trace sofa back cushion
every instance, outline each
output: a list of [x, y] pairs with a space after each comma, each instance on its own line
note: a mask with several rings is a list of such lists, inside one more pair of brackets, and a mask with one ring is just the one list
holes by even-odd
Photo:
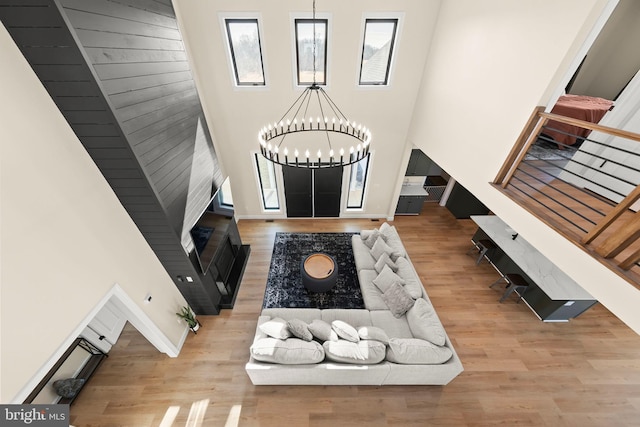
[[431, 303], [421, 298], [414, 303], [412, 308], [407, 311], [406, 315], [408, 323], [414, 337], [429, 341], [436, 345], [441, 346], [445, 344], [446, 334], [444, 329]]
[[443, 347], [437, 346], [428, 341], [413, 338], [409, 339], [391, 338], [387, 349], [386, 358], [388, 361], [401, 364], [441, 364], [447, 362], [452, 356], [452, 351], [447, 347]]
[[290, 338], [283, 340], [268, 337], [256, 340], [250, 348], [251, 355], [255, 360], [272, 363], [293, 365], [291, 364], [316, 364], [322, 362], [325, 356], [323, 347], [317, 341], [306, 341], [296, 338]]
[[384, 360], [386, 353], [386, 346], [381, 342], [373, 340], [362, 340], [357, 343], [340, 339], [337, 341], [328, 341], [323, 344], [326, 359], [334, 362], [356, 364], [377, 364]]

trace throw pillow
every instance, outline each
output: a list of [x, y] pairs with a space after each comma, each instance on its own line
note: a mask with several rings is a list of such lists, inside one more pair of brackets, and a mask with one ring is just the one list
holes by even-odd
[[375, 279], [372, 280], [375, 286], [383, 293], [389, 289], [389, 287], [395, 283], [399, 283], [400, 285], [404, 285], [405, 281], [396, 274], [386, 265], [384, 265], [382, 270]]
[[323, 346], [327, 360], [342, 363], [365, 364], [376, 364], [384, 360], [386, 353], [386, 346], [381, 342], [370, 340], [357, 342], [357, 343], [344, 340], [339, 340], [336, 342], [326, 341]]
[[382, 298], [389, 308], [394, 317], [399, 318], [401, 317], [414, 305], [415, 301], [405, 290], [403, 286], [395, 282], [389, 289], [382, 294]]
[[287, 323], [284, 319], [280, 318], [274, 318], [270, 320], [263, 323], [258, 327], [264, 333], [270, 337], [280, 339], [286, 339], [292, 336], [290, 331], [288, 330]]
[[446, 362], [451, 358], [453, 353], [450, 348], [437, 346], [430, 342], [413, 338], [407, 339], [395, 338], [391, 338], [387, 349], [386, 358], [388, 361], [401, 364], [441, 364]]
[[380, 273], [385, 265], [389, 266], [394, 273], [398, 271], [398, 267], [397, 267], [396, 263], [393, 262], [387, 253], [383, 253], [375, 264], [374, 267], [377, 273]]
[[306, 341], [296, 338], [291, 338], [283, 340], [272, 338], [263, 338], [255, 341], [250, 348], [251, 355], [258, 361], [282, 364], [313, 364], [322, 362], [325, 356], [323, 347], [317, 341]]
[[54, 381], [52, 385], [54, 389], [58, 395], [64, 398], [72, 398], [76, 396], [85, 383], [85, 379], [79, 378], [68, 378]]
[[409, 327], [414, 337], [432, 342], [433, 344], [441, 346], [445, 344], [445, 331], [437, 316], [432, 304], [422, 298], [418, 298], [411, 309], [409, 309], [406, 316]]
[[372, 248], [375, 242], [380, 235], [380, 232], [376, 229], [372, 230], [365, 230], [361, 232], [361, 237], [365, 245], [370, 249]]
[[309, 331], [307, 323], [299, 319], [292, 319], [287, 322], [287, 327], [291, 334], [295, 337], [302, 339], [306, 341], [312, 341], [313, 337], [312, 333]]
[[378, 229], [380, 232], [385, 238], [389, 236], [393, 232], [392, 227], [388, 222], [384, 222]]
[[387, 253], [389, 255], [393, 254], [393, 249], [388, 245], [386, 243], [382, 237], [378, 237], [373, 245], [371, 249], [371, 254], [377, 261], [383, 253]]
[[315, 338], [323, 342], [326, 341], [337, 341], [338, 337], [336, 333], [332, 328], [330, 324], [320, 319], [314, 319], [308, 326], [309, 331], [312, 333]]
[[363, 340], [374, 340], [382, 342], [384, 344], [388, 344], [389, 338], [386, 332], [382, 329], [378, 327], [372, 326], [364, 326], [358, 329], [358, 333], [359, 337]]
[[354, 342], [358, 342], [360, 339], [357, 330], [352, 326], [343, 321], [338, 320], [334, 320], [331, 324], [332, 328], [336, 333], [338, 337], [348, 341]]

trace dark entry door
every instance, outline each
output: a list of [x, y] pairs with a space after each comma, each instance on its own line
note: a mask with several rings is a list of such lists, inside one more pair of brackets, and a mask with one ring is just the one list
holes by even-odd
[[287, 217], [313, 217], [312, 183], [312, 170], [287, 166], [282, 166], [283, 170], [285, 196], [286, 200]]
[[284, 187], [287, 211], [287, 217], [339, 217], [343, 167], [339, 167], [315, 170], [285, 166], [283, 166]]
[[322, 169], [314, 170], [314, 217], [339, 217], [340, 205], [343, 167], [333, 167]]

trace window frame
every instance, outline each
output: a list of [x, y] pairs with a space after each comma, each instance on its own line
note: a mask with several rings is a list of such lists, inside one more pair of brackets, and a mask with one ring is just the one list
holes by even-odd
[[260, 192], [260, 196], [262, 203], [262, 208], [264, 212], [281, 212], [281, 201], [280, 192], [276, 169], [273, 163], [265, 159], [266, 163], [271, 165], [273, 169], [273, 175], [275, 184], [275, 188], [274, 190], [276, 195], [277, 207], [266, 207], [266, 201], [262, 174], [260, 169], [259, 160], [259, 156], [262, 156], [262, 154], [257, 152], [253, 152], [254, 158], [255, 171], [257, 179]]
[[[264, 31], [263, 32], [261, 17], [254, 14], [220, 14], [219, 18], [222, 32], [226, 41], [226, 50], [228, 58], [228, 64], [234, 89], [251, 89], [255, 90], [267, 88], [268, 84], [267, 63], [263, 47], [264, 43], [263, 37]], [[229, 27], [228, 22], [255, 22], [258, 36], [258, 47], [260, 52], [262, 73], [263, 83], [247, 82], [240, 82], [240, 78], [238, 74], [238, 70]]]
[[[300, 58], [298, 36], [298, 23], [309, 24], [313, 24], [314, 20], [313, 18], [299, 17], [293, 17], [293, 37], [295, 57], [294, 65], [295, 67], [295, 82], [297, 86], [310, 86], [314, 81], [304, 82], [300, 82]], [[315, 82], [321, 86], [327, 86], [328, 82], [328, 64], [329, 44], [330, 22], [328, 17], [322, 17], [316, 16], [315, 21], [316, 23], [323, 23], [325, 27], [324, 57], [323, 80], [322, 82]]]
[[[360, 66], [358, 76], [358, 85], [363, 87], [378, 86], [389, 86], [390, 79], [393, 60], [394, 58], [398, 36], [400, 20], [399, 17], [389, 17], [385, 18], [377, 17], [365, 17], [364, 19], [360, 61]], [[365, 49], [365, 45], [367, 33], [367, 24], [371, 22], [388, 23], [393, 23], [394, 27], [389, 54], [387, 61], [386, 71], [384, 81], [380, 82], [363, 82], [362, 78]]]
[[[364, 158], [353, 164], [350, 167], [349, 177], [347, 182], [346, 201], [345, 209], [348, 211], [362, 210], [364, 209], [365, 199], [367, 188], [368, 177], [372, 159], [372, 154], [373, 153], [369, 152], [366, 157]], [[366, 158], [367, 160], [367, 165], [364, 171], [364, 176], [362, 188], [362, 192], [358, 206], [350, 206], [349, 203], [351, 189], [351, 185], [352, 179], [356, 165], [363, 161]]]

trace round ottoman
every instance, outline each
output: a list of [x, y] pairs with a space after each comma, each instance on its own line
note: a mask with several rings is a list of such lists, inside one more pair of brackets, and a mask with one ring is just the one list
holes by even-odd
[[314, 253], [303, 259], [301, 263], [301, 270], [302, 282], [306, 289], [312, 292], [320, 293], [329, 291], [336, 285], [338, 274], [338, 268], [334, 258], [326, 254], [320, 253]]

